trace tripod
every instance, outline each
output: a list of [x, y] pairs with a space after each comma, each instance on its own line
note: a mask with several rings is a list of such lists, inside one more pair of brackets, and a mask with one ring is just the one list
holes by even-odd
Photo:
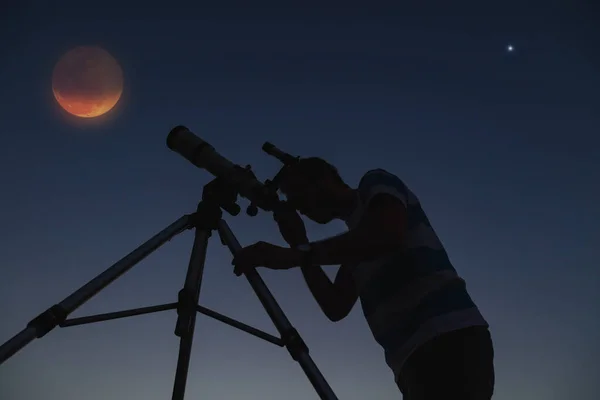
[[[336, 396], [310, 356], [308, 348], [297, 331], [291, 324], [256, 270], [246, 273], [247, 279], [281, 336], [279, 338], [201, 306], [198, 303], [208, 243], [213, 231], [217, 231], [223, 244], [234, 254], [242, 247], [227, 224], [222, 218], [222, 209], [232, 214], [239, 212], [239, 206], [235, 203], [238, 193], [217, 177], [204, 187], [202, 198], [195, 213], [183, 216], [93, 279], [59, 303], [51, 307], [30, 321], [24, 329], [0, 347], [0, 365], [36, 338], [41, 338], [58, 326], [65, 327], [85, 324], [175, 309], [178, 315], [174, 334], [180, 338], [179, 352], [173, 389], [172, 400], [184, 400], [186, 385], [197, 312], [210, 317], [281, 347], [286, 347], [293, 359], [298, 362], [319, 396], [323, 400], [337, 400]], [[178, 302], [78, 318], [66, 319], [70, 314], [146, 257], [175, 236], [188, 229], [195, 229], [194, 241], [184, 286], [178, 293]]]

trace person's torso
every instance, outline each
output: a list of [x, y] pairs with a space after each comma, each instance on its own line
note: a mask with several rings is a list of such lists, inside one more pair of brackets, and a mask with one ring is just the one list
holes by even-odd
[[[373, 261], [359, 264], [355, 267], [353, 275], [364, 314], [376, 340], [384, 349], [388, 363], [396, 373], [410, 353], [423, 343], [442, 333], [469, 326], [488, 325], [467, 292], [464, 280], [458, 275], [415, 194], [407, 188], [401, 180], [394, 176], [396, 184], [401, 186], [403, 199], [407, 207], [405, 236], [401, 247]], [[356, 227], [364, 212], [364, 195], [352, 216], [345, 222], [350, 230]], [[388, 173], [381, 170], [375, 170], [379, 174]]]

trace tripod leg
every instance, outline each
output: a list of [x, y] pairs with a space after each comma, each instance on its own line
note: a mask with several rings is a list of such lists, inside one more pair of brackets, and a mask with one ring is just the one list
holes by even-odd
[[199, 297], [205, 261], [208, 241], [212, 233], [208, 230], [204, 230], [196, 229], [193, 248], [191, 254], [184, 288], [179, 292], [178, 317], [175, 334], [180, 337], [180, 345], [172, 397], [173, 400], [183, 400], [185, 392], [191, 352]]
[[10, 339], [0, 347], [0, 365], [36, 338], [41, 338], [65, 321], [67, 316], [142, 260], [166, 242], [176, 235], [189, 227], [190, 215], [182, 217], [110, 267], [59, 303], [46, 310], [27, 324], [27, 327]]
[[[323, 400], [337, 400], [337, 397], [320, 371], [310, 356], [308, 348], [297, 331], [291, 324], [273, 296], [256, 270], [253, 270], [245, 274], [248, 281], [268, 314], [279, 332], [290, 354], [294, 360], [298, 362], [319, 396]], [[230, 250], [234, 254], [242, 248], [233, 233], [225, 221], [221, 220], [219, 223], [218, 230], [222, 241]]]

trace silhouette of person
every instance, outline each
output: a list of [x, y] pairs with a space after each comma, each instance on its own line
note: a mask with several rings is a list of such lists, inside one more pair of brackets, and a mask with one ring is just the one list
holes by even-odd
[[[368, 171], [355, 189], [343, 182], [336, 168], [320, 158], [304, 158], [282, 170], [279, 188], [286, 198], [289, 209], [275, 212], [274, 217], [284, 238], [290, 247], [284, 248], [262, 241], [240, 250], [234, 257], [235, 272], [238, 276], [251, 268], [287, 269], [299, 267], [312, 294], [330, 321], [338, 321], [346, 317], [359, 299], [365, 317], [375, 339], [383, 348], [387, 365], [391, 368], [395, 381], [406, 400], [460, 399], [483, 400], [491, 399], [494, 387], [493, 345], [488, 324], [467, 291], [465, 281], [459, 276], [415, 195], [397, 176], [380, 169]], [[317, 223], [325, 224], [335, 219], [345, 221], [349, 231], [331, 238], [310, 243], [303, 223], [296, 210]], [[340, 265], [333, 283], [324, 272], [321, 265]]]

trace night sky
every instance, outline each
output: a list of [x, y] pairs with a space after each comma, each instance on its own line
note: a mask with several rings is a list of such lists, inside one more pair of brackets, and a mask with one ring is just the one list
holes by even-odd
[[[600, 196], [600, 51], [598, 7], [591, 0], [554, 2], [445, 2], [429, 2], [380, 2], [381, 6], [312, 7], [306, 6], [200, 6], [201, 1], [174, 7], [175, 2], [115, 3], [10, 1], [3, 3], [0, 30], [0, 113], [2, 145], [0, 149], [0, 341], [8, 340], [36, 315], [62, 299], [182, 215], [194, 211], [204, 185], [213, 177], [165, 147], [169, 129], [183, 123], [235, 163], [252, 165], [259, 179], [272, 178], [281, 164], [260, 150], [266, 140], [295, 155], [324, 157], [337, 166], [346, 182], [354, 186], [367, 169], [384, 168], [401, 177], [417, 194], [458, 271], [465, 277], [469, 290], [490, 323], [496, 351], [496, 400], [598, 399], [600, 395], [599, 288]], [[168, 312], [57, 330], [32, 343], [0, 367], [0, 399], [5, 400], [170, 399], [179, 340], [174, 335], [176, 312]], [[333, 324], [322, 314], [298, 271], [269, 271], [261, 273], [281, 306], [310, 347], [313, 358], [341, 400], [401, 398], [393, 379], [357, 305], [347, 320]], [[315, 392], [286, 350], [199, 315], [188, 381], [187, 399], [317, 399]], [[83, 123], [63, 113], [54, 100], [51, 89], [52, 68], [62, 54], [78, 45], [101, 45], [122, 64], [126, 91], [116, 109], [97, 123]], [[183, 284], [192, 242], [191, 232], [178, 236], [71, 315], [76, 316], [172, 302]], [[275, 329], [245, 279], [233, 276], [229, 251], [214, 237], [208, 253], [201, 304], [275, 334]], [[244, 215], [226, 218], [243, 246], [262, 240], [284, 245], [270, 214], [261, 212], [255, 219]], [[312, 241], [344, 231], [341, 221], [322, 226], [306, 222]]]

